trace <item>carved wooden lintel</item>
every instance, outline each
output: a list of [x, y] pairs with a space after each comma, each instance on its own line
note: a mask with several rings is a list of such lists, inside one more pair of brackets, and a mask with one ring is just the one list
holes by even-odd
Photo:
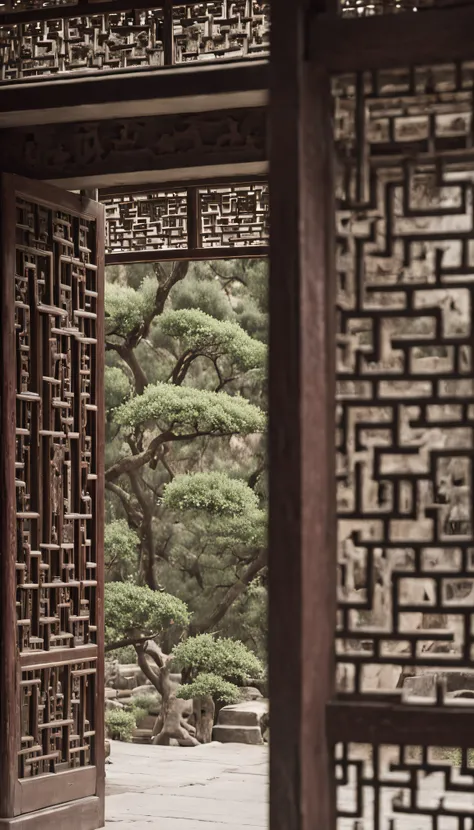
[[77, 123], [0, 130], [0, 156], [3, 170], [39, 179], [62, 179], [74, 177], [128, 173], [143, 170], [160, 170], [257, 162], [266, 160], [266, 123], [264, 107], [216, 112], [167, 115]]

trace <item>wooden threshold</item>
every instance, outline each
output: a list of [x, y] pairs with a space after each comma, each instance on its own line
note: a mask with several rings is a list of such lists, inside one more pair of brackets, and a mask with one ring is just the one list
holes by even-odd
[[104, 823], [103, 811], [100, 798], [93, 796], [71, 802], [68, 804], [41, 810], [14, 818], [0, 818], [0, 830], [66, 830], [98, 830], [103, 827]]
[[16, 815], [22, 815], [78, 800], [77, 799], [96, 795], [97, 783], [97, 769], [93, 766], [89, 766], [48, 775], [44, 775], [26, 779], [21, 779], [17, 782], [15, 804], [15, 811]]

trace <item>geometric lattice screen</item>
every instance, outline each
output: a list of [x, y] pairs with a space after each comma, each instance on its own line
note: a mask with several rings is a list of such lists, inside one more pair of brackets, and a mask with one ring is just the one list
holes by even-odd
[[[79, 197], [36, 184], [6, 176], [2, 182], [2, 208], [6, 215], [2, 239], [4, 320], [13, 319], [11, 343], [12, 362], [2, 358], [3, 391], [10, 383], [16, 397], [16, 415], [9, 420], [1, 440], [14, 446], [14, 491], [2, 493], [2, 522], [8, 522], [10, 503], [16, 514], [16, 544], [11, 547], [12, 574], [11, 593], [1, 610], [3, 627], [16, 611], [16, 641], [2, 646], [2, 671], [16, 673], [18, 684], [7, 689], [15, 714], [9, 729], [14, 739], [5, 745], [2, 760], [15, 782], [15, 815], [99, 792], [96, 773], [103, 757], [102, 694], [98, 684], [101, 648], [101, 545], [102, 505], [100, 476], [102, 447], [101, 360], [103, 277], [101, 264], [103, 209], [94, 203], [84, 207]], [[42, 776], [64, 774], [54, 787], [43, 787]], [[8, 561], [2, 556], [2, 580], [7, 580]]]
[[124, 254], [130, 259], [135, 255], [156, 257], [157, 252], [179, 253], [185, 251], [212, 250], [229, 250], [229, 256], [233, 250], [238, 254], [238, 249], [254, 250], [267, 246], [269, 238], [269, 210], [268, 187], [267, 182], [253, 182], [161, 190], [157, 188], [114, 195], [101, 194], [100, 198], [106, 209], [106, 251], [108, 263], [121, 260]]
[[[269, 3], [258, 0], [239, 0], [173, 5], [172, 19], [166, 17], [158, 1], [156, 9], [128, 10], [95, 15], [92, 6], [89, 14], [78, 16], [71, 4], [35, 2], [20, 0], [12, 5], [15, 12], [29, 13], [31, 22], [17, 23], [11, 14], [8, 22], [0, 26], [0, 81], [14, 82], [26, 78], [42, 79], [63, 73], [118, 71], [141, 69], [155, 69], [165, 65], [186, 63], [204, 60], [236, 59], [267, 56], [269, 45]], [[35, 22], [35, 9], [45, 11], [47, 5], [50, 18]], [[165, 43], [172, 41], [172, 52], [166, 53]]]
[[[335, 78], [337, 170], [337, 371], [338, 613], [336, 645], [338, 698], [346, 701], [400, 703], [407, 708], [474, 704], [474, 548], [473, 525], [474, 403], [473, 326], [474, 258], [474, 160], [472, 154], [474, 64], [365, 73]], [[474, 752], [468, 751], [469, 729], [462, 749], [454, 747], [342, 743], [336, 747], [339, 830], [474, 830]]]

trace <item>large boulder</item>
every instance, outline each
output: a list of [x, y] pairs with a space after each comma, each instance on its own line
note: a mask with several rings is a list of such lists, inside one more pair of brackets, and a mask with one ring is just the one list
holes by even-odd
[[269, 701], [262, 698], [255, 700], [242, 702], [237, 704], [223, 707], [219, 713], [217, 725], [213, 728], [213, 740], [223, 743], [241, 743], [257, 745], [262, 745], [269, 726]]

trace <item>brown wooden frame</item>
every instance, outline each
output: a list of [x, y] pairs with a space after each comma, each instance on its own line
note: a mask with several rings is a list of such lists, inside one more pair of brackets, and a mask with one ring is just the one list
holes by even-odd
[[331, 169], [333, 145], [329, 74], [472, 59], [474, 52], [471, 34], [474, 23], [473, 5], [352, 19], [337, 18], [335, 4], [324, 14], [310, 13], [304, 0], [292, 0], [291, 13], [285, 0], [272, 0], [272, 48], [270, 64], [270, 193], [271, 197], [270, 306], [271, 329], [270, 348], [270, 692], [272, 712], [270, 830], [334, 830], [336, 821], [333, 752], [336, 742], [385, 743], [471, 747], [471, 712], [459, 706], [435, 707], [402, 706], [389, 700], [382, 704], [338, 700], [335, 695], [334, 636], [336, 613], [335, 429], [334, 234], [334, 182]]
[[[105, 253], [105, 265], [129, 264], [153, 262], [177, 261], [200, 261], [226, 259], [265, 258], [269, 256], [269, 245], [251, 245], [232, 248], [205, 247], [199, 246], [199, 209], [197, 195], [199, 188], [204, 188], [210, 186], [240, 186], [267, 182], [269, 177], [261, 176], [250, 177], [240, 177], [206, 179], [200, 184], [193, 182], [178, 182], [174, 184], [138, 186], [132, 189], [134, 194], [156, 190], [163, 191], [181, 189], [187, 190], [187, 202], [188, 240], [192, 243], [188, 248], [152, 250], [110, 253]], [[109, 189], [99, 190], [99, 201], [115, 196], [125, 195], [131, 192], [131, 188], [117, 187]]]
[[272, 5], [272, 49], [270, 67], [270, 385], [270, 610], [269, 643], [272, 732], [270, 747], [270, 830], [332, 830], [335, 825], [333, 769], [326, 737], [326, 707], [334, 691], [335, 564], [336, 560], [335, 479], [335, 393], [333, 221], [334, 217], [332, 161], [331, 105], [327, 72], [306, 60], [306, 3], [293, 0], [290, 11], [286, 0], [273, 0]]
[[[98, 395], [98, 411], [104, 413], [103, 377], [105, 354], [103, 324], [104, 280], [104, 260], [100, 242], [103, 232], [104, 210], [98, 203], [47, 185], [2, 173], [0, 177], [2, 246], [0, 253], [2, 342], [2, 358], [0, 364], [1, 403], [0, 418], [0, 473], [2, 485], [0, 509], [0, 656], [2, 667], [0, 675], [0, 830], [13, 827], [43, 830], [46, 821], [51, 830], [59, 830], [67, 824], [72, 830], [95, 830], [104, 824], [105, 768], [104, 702], [104, 655], [103, 542], [104, 520], [104, 466], [103, 453], [97, 452], [97, 512], [93, 522], [98, 566], [97, 607], [98, 644], [20, 655], [17, 646], [16, 619], [16, 571], [15, 566], [16, 536], [15, 477], [16, 407], [16, 371], [14, 314], [15, 302], [14, 291], [16, 224], [16, 195], [20, 194], [48, 207], [61, 207], [72, 213], [89, 216], [97, 221], [98, 340], [95, 369]], [[97, 661], [95, 733], [96, 737], [94, 765], [31, 779], [18, 780], [18, 692], [21, 669], [73, 663], [82, 660]], [[97, 449], [104, 446], [105, 419], [98, 416], [95, 440]]]

